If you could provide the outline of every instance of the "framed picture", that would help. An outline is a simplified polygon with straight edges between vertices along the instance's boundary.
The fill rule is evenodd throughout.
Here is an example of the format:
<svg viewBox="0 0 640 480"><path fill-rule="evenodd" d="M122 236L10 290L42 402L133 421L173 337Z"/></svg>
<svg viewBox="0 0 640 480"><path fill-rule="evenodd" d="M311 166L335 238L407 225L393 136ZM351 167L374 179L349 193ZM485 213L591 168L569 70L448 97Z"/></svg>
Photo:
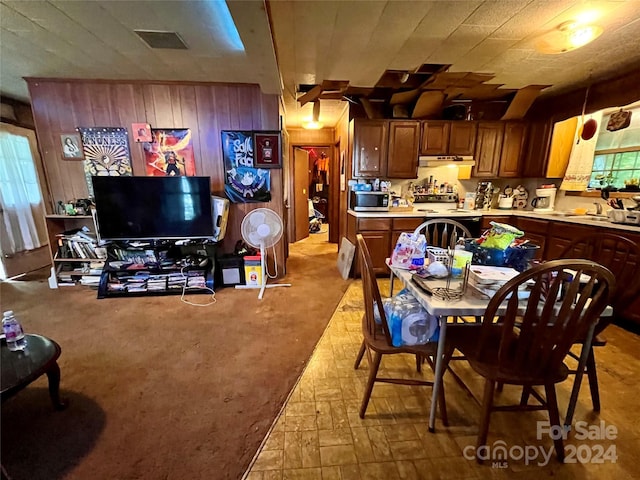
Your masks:
<svg viewBox="0 0 640 480"><path fill-rule="evenodd" d="M135 142L139 143L148 142L152 142L153 138L150 125L147 123L133 123L132 126L133 137Z"/></svg>
<svg viewBox="0 0 640 480"><path fill-rule="evenodd" d="M84 160L84 155L81 140L80 134L76 133L68 133L66 134L61 134L60 137L62 153L62 160Z"/></svg>
<svg viewBox="0 0 640 480"><path fill-rule="evenodd" d="M281 150L280 131L272 131L270 132L264 131L262 132L254 132L254 166L257 168L282 168L281 155Z"/></svg>

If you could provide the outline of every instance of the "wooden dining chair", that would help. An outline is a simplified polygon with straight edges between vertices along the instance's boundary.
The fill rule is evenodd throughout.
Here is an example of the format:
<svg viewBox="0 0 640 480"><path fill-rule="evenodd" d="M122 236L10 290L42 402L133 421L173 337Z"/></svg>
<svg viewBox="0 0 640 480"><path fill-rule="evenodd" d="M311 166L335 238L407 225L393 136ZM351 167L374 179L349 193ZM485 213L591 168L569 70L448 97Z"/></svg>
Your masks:
<svg viewBox="0 0 640 480"><path fill-rule="evenodd" d="M364 313L362 321L362 331L364 340L353 368L358 368L365 353L367 354L370 370L359 414L360 418L364 418L375 382L411 385L433 386L433 381L426 381L408 378L390 378L377 376L383 355L406 354L428 357L435 357L437 349L437 342L430 342L423 345L395 347L392 343L392 339L383 305L370 254L367 246L362 235L357 234L357 245L359 256L364 298ZM444 392L441 385L439 399L439 403L443 424L448 425ZM375 309L379 312L380 324L375 321ZM433 371L434 367L433 362L429 362Z"/></svg>
<svg viewBox="0 0 640 480"><path fill-rule="evenodd" d="M414 230L413 234L424 234L428 245L443 248L449 248L454 249L459 238L471 238L471 234L467 227L454 220L437 218L425 221ZM390 274L390 286L389 295L393 296L394 280L394 275L392 271Z"/></svg>
<svg viewBox="0 0 640 480"><path fill-rule="evenodd" d="M581 337L588 347L596 325L601 314L611 300L616 282L614 275L606 268L594 262L586 260L563 259L551 261L534 267L520 274L501 287L489 302L482 322L474 336L456 345L466 357L473 370L485 379L481 418L477 442L478 448L486 444L491 413L495 411L530 410L548 409L551 426L561 428L556 397L555 384L563 381L569 376L569 370L563 361L572 345ZM494 406L494 392L497 383L523 386L523 394L519 405ZM553 440L558 459L564 460L563 438L559 435ZM522 286L533 283L527 300L518 300L518 293ZM505 302L506 312L500 316L500 321L495 323L498 307ZM540 405L529 405L525 391L539 401ZM546 399L536 392L533 386L544 386Z"/></svg>
<svg viewBox="0 0 640 480"><path fill-rule="evenodd" d="M614 274L617 284L616 292L611 301L613 316L601 318L595 329L594 336L588 354L585 369L579 373L578 368L569 372L576 375L565 419L565 425L571 425L581 384L582 375L586 373L588 378L593 408L596 412L600 411L600 399L595 358L593 347L601 347L606 345L606 340L601 334L605 328L618 318L620 313L640 292L640 275L637 271L637 266L640 261L640 245L629 239L618 234L600 233L583 236L575 240L564 249L558 258L579 258L594 261L606 267ZM578 355L569 351L569 355L578 361ZM582 344L584 339L578 338L577 343Z"/></svg>

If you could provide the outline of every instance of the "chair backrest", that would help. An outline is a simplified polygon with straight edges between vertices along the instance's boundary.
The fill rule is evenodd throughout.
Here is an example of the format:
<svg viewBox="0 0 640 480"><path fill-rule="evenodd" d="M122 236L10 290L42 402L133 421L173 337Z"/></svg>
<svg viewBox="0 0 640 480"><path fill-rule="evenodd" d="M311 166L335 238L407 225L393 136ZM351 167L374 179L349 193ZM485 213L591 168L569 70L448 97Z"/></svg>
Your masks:
<svg viewBox="0 0 640 480"><path fill-rule="evenodd" d="M594 261L608 268L615 276L617 284L616 294L612 300L612 305L614 312L627 306L640 292L640 275L637 270L640 263L640 245L633 241L621 235L610 233L591 234L580 237L567 246L558 258L579 258Z"/></svg>
<svg viewBox="0 0 640 480"><path fill-rule="evenodd" d="M454 220L446 219L432 219L424 222L414 230L414 234L422 233L426 236L427 245L444 248L454 248L459 238L471 238L471 233L465 226Z"/></svg>
<svg viewBox="0 0 640 480"><path fill-rule="evenodd" d="M357 246L359 254L361 275L363 287L366 327L368 332L374 339L383 336L387 341L388 345L392 345L391 336L383 307L382 300L378 286L369 250L361 234L357 234ZM379 325L375 321L375 309L377 309L381 321Z"/></svg>
<svg viewBox="0 0 640 480"><path fill-rule="evenodd" d="M616 281L614 275L606 268L589 260L563 259L547 262L533 267L507 282L491 299L486 310L477 347L480 354L495 348L495 337L499 336L499 343L497 373L504 372L510 375L537 376L556 371L577 338L586 338L598 321L599 317L610 301L614 292ZM528 299L518 300L518 291L524 284L531 285ZM506 313L500 316L500 321L494 324L497 308L506 301Z"/></svg>

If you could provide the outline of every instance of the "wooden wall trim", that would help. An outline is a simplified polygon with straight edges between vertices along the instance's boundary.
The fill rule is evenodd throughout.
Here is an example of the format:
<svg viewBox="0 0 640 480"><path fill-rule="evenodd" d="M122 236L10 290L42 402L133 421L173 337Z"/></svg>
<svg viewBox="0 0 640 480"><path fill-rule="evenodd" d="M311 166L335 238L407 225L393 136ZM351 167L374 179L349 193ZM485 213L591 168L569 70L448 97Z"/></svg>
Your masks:
<svg viewBox="0 0 640 480"><path fill-rule="evenodd" d="M130 150L134 175L146 175L143 145L132 142L131 123L148 122L154 128L191 128L197 175L210 176L212 193L223 195L225 174L222 157L221 130L279 130L279 96L262 94L258 85L127 81L107 81L28 78L28 83L39 146L51 195L45 201L48 213L52 213L56 202L88 197L88 193L82 161L62 161L60 134L72 132L78 127L125 127L129 132ZM220 248L221 252L231 252L236 242L241 239L240 226L245 215L254 208L265 207L275 210L283 219L283 169L271 169L271 203L232 204L225 238ZM280 275L285 272L285 236L276 247Z"/></svg>

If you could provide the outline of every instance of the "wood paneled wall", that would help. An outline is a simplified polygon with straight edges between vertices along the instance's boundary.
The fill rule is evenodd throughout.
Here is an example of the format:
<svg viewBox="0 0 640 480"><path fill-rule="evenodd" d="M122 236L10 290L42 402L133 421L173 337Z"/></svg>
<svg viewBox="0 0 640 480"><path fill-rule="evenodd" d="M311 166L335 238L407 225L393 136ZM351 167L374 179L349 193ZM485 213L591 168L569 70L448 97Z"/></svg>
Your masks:
<svg viewBox="0 0 640 480"><path fill-rule="evenodd" d="M279 96L262 94L258 85L228 84L192 84L151 82L71 80L31 78L28 81L39 146L51 195L46 201L49 214L53 211L55 202L88 197L82 162L62 160L60 134L73 132L78 127L127 127L134 175L146 175L142 144L132 143L131 123L148 122L154 128L191 128L197 175L211 177L211 189L214 194L224 196L224 172L222 156L221 130L279 130ZM231 252L237 240L241 239L240 225L246 213L256 208L265 207L272 209L282 217L284 212L282 169L271 169L271 203L231 204L228 227L221 250ZM284 270L284 236L276 248L280 275Z"/></svg>
<svg viewBox="0 0 640 480"><path fill-rule="evenodd" d="M612 107L621 107L636 102L640 100L640 69L636 69L621 75L609 79L596 81L589 87L588 96L586 87L580 88L543 97L536 100L527 114L527 119L546 119L551 118L555 122L564 120L568 118L580 115L587 95L586 114Z"/></svg>

